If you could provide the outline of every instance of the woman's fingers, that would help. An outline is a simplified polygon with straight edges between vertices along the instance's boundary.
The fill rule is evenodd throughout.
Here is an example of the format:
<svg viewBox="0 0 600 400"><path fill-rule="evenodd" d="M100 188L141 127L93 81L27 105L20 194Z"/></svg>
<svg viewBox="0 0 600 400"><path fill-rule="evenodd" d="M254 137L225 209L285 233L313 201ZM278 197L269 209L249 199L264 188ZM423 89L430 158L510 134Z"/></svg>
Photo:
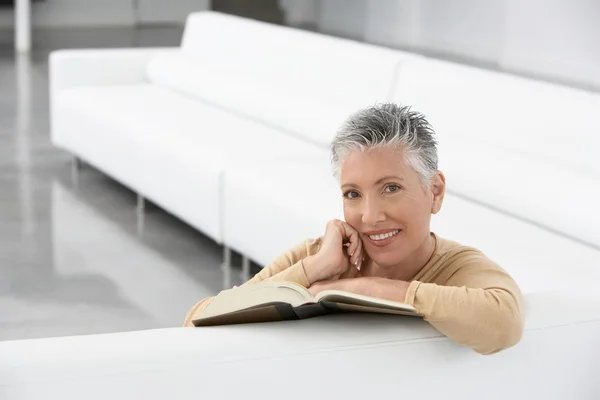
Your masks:
<svg viewBox="0 0 600 400"><path fill-rule="evenodd" d="M357 249L350 258L350 263L354 266L356 266L359 259L360 259L362 251L360 247L357 248Z"/></svg>
<svg viewBox="0 0 600 400"><path fill-rule="evenodd" d="M350 257L350 261L353 266L360 269L360 265L364 256L364 252L361 239L358 232L347 223L343 223L344 233L345 239L349 241L349 245L348 248Z"/></svg>
<svg viewBox="0 0 600 400"><path fill-rule="evenodd" d="M350 257L351 258L355 256L357 252L360 248L360 243L354 242L349 242L348 250L348 254Z"/></svg>
<svg viewBox="0 0 600 400"><path fill-rule="evenodd" d="M328 229L336 229L342 237L342 241L344 249L343 250L347 255L350 262L354 268L360 269L360 267L364 258L364 251L362 241L358 232L351 226L345 222L340 220L331 220L328 225Z"/></svg>

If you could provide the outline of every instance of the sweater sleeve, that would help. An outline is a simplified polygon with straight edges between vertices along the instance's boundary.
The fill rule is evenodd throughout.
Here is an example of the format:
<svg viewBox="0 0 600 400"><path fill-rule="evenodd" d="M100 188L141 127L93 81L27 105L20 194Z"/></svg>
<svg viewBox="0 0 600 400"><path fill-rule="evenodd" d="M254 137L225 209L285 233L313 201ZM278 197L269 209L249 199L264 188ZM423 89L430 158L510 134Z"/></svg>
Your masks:
<svg viewBox="0 0 600 400"><path fill-rule="evenodd" d="M278 281L290 281L306 287L310 285L305 272L302 260L310 256L315 254L319 251L321 243L321 238L311 240L306 240L301 244L279 256L269 265L264 268L245 284L257 283L265 280Z"/></svg>
<svg viewBox="0 0 600 400"><path fill-rule="evenodd" d="M496 264L482 255L471 255L467 257L458 257L450 267L454 271L444 284L424 283L417 281L411 282L406 295L406 302L414 306L419 313L438 330L456 343L470 347L480 354L492 354L514 345L520 340L523 330L523 308L520 290L512 278Z"/></svg>
<svg viewBox="0 0 600 400"><path fill-rule="evenodd" d="M251 279L242 285L261 282L266 280L277 281L290 281L301 285L304 287L309 287L309 282L305 272L302 260L311 255L315 254L319 251L321 243L321 238L310 240L306 240L299 245L287 251L275 259L272 263L265 267ZM192 321L198 318L210 303L214 297L208 297L195 304L188 312L185 317L184 326L189 327L194 327Z"/></svg>

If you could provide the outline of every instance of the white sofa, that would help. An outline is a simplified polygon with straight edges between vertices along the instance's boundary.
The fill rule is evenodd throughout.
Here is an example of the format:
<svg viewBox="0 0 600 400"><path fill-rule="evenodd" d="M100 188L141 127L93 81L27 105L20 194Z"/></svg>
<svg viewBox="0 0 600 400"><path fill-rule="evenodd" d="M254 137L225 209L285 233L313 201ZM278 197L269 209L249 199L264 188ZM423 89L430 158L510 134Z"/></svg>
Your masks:
<svg viewBox="0 0 600 400"><path fill-rule="evenodd" d="M145 80L144 69L152 55L162 51L118 49L118 50L62 51L51 55L52 141L121 182L219 242L221 241L221 213L220 180L224 166L232 160L260 158L275 154L283 156L309 153L314 150L309 144L280 134L278 130L256 122L233 116L230 112L213 107L175 92L167 87L150 83ZM117 66L125 64L122 75L117 76ZM103 71L114 71L114 76Z"/></svg>
<svg viewBox="0 0 600 400"><path fill-rule="evenodd" d="M59 393L65 398L136 397L188 397L201 395L305 398L309 396L360 398L398 393L424 399L443 396L467 398L595 398L600 388L593 374L599 364L600 300L591 290L600 276L600 245L594 223L596 218L574 201L580 197L558 191L571 186L596 199L597 161L591 156L582 162L571 150L565 160L554 158L563 147L564 125L545 125L543 134L534 132L531 121L514 129L501 108L474 108L484 114L470 121L464 118L479 101L494 99L489 90L505 90L502 99L510 102L514 93L525 93L520 108L542 97L550 104L572 96L582 108L571 135L592 146L598 143L590 113L598 98L569 89L554 91L545 83L510 78L401 52L208 12L190 15L180 49L72 50L51 54L52 142L85 160L224 245L262 264L307 237L321 234L328 219L342 217L340 192L329 173L327 146L340 122L355 110L379 101L393 100L411 104L429 115L440 138L441 167L447 171L450 192L441 213L434 217L433 229L442 235L480 248L512 273L523 288L527 310L526 333L518 346L486 358L450 343L422 321L370 316L332 317L294 323L235 326L204 329L173 329L0 343L0 398L34 398ZM558 138L532 157L524 150L536 150L534 136ZM503 133L522 140L520 146L505 146ZM576 173L577 168L589 168L592 181ZM555 175L563 176L555 192L551 191ZM325 383L325 392L316 392L316 383ZM270 376L268 386L260 386L264 374ZM521 108L519 121L528 121ZM474 93L456 98L453 93Z"/></svg>
<svg viewBox="0 0 600 400"><path fill-rule="evenodd" d="M88 162L221 243L222 239L221 174L230 161L251 163L257 159L324 153L323 149L310 142L316 142L325 147L340 121L363 104L389 99L399 63L413 56L385 49L205 11L189 17L180 49L73 50L56 52L51 55L52 141L56 144Z"/></svg>
<svg viewBox="0 0 600 400"><path fill-rule="evenodd" d="M600 387L596 375L600 365L597 348L600 344L600 304L597 299L586 299L575 294L546 293L527 296L527 321L524 336L518 346L492 356L480 356L468 349L456 346L422 320L372 315L353 316L345 315L294 322L192 329L184 328L162 329L123 333L0 342L0 399L34 399L45 398L76 399L152 399L241 398L280 399L333 398L356 399L394 397L429 399L446 398L459 399L562 399L596 400Z"/></svg>

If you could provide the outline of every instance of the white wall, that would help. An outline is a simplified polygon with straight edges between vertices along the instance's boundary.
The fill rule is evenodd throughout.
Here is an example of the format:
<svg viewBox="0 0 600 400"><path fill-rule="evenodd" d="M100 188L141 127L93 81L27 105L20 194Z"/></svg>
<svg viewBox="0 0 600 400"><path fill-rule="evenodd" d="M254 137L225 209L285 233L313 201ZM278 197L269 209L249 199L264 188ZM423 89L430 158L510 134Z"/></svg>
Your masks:
<svg viewBox="0 0 600 400"><path fill-rule="evenodd" d="M591 83L600 89L600 0L530 0L526 1L508 0L506 17L507 21L503 51L500 57L501 63L504 67L530 73L540 73L544 75L573 79L585 83Z"/></svg>
<svg viewBox="0 0 600 400"><path fill-rule="evenodd" d="M324 33L343 36L349 38L363 40L366 26L366 14L367 4L365 0L320 0L317 5L317 19L316 23L319 31Z"/></svg>
<svg viewBox="0 0 600 400"><path fill-rule="evenodd" d="M63 27L86 26L132 25L138 20L142 23L183 23L190 12L209 9L211 0L137 0L138 7L137 12L134 6L136 0L48 0L41 3L32 3L32 20L34 27ZM13 11L1 9L0 14L0 28L13 28Z"/></svg>
<svg viewBox="0 0 600 400"><path fill-rule="evenodd" d="M139 14L140 22L145 23L183 23L190 12L206 10L210 9L210 0L139 0Z"/></svg>
<svg viewBox="0 0 600 400"><path fill-rule="evenodd" d="M133 9L131 0L104 0L100 1L92 0L49 0L42 3L34 3L32 9L32 19L34 26L55 27L74 26L97 25L120 25L131 24L133 20Z"/></svg>
<svg viewBox="0 0 600 400"><path fill-rule="evenodd" d="M318 14L317 0L304 0L300 1L296 0L279 0L279 4L283 11L284 11L285 23L292 26L309 25L315 25L317 20Z"/></svg>
<svg viewBox="0 0 600 400"><path fill-rule="evenodd" d="M364 40L368 42L406 49L411 49L428 54L452 57L497 66L505 70L593 87L600 89L600 0L497 0L493 1L475 0L454 0L450 1L422 0L318 0L316 23L320 31Z"/></svg>

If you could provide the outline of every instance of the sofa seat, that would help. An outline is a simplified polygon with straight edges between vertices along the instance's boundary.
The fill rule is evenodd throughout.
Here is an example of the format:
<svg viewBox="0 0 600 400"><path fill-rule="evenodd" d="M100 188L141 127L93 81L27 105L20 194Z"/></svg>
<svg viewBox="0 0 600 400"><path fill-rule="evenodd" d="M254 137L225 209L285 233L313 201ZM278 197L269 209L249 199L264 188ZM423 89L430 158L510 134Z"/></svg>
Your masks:
<svg viewBox="0 0 600 400"><path fill-rule="evenodd" d="M305 239L322 235L328 220L335 218L343 219L341 191L337 183L330 175L326 158L313 158L288 162L280 161L236 168L233 164L225 173L225 244L249 256L262 265L266 265L281 253ZM533 293L546 290L569 289L600 280L600 251L498 211L447 193L441 212L432 217L432 230L442 237L478 248L508 271L517 281L525 293ZM248 193L247 199L237 198L231 195L239 192Z"/></svg>
<svg viewBox="0 0 600 400"><path fill-rule="evenodd" d="M181 218L217 241L221 242L221 174L226 165L232 161L250 163L264 158L311 154L319 149L315 146L282 134L277 130L249 120L241 119L227 112L160 87L148 84L97 87L79 87L62 91L53 109L61 117L54 122L60 133L54 140L63 147L149 199L171 213Z"/></svg>
<svg viewBox="0 0 600 400"><path fill-rule="evenodd" d="M582 297L578 294L554 292L527 295L525 301L527 317L523 339L516 346L491 356L482 356L465 347L455 345L421 319L379 315L335 315L300 321L200 328L178 328L109 334L0 342L0 399L60 398L67 400L84 398L89 400L111 398L177 399L224 398L259 396L263 399L306 399L306 392L320 386L318 398L363 399L367 397L382 398L401 391L404 397L427 399L446 397L470 399L490 398L594 399L597 394L595 375L600 359L595 349L600 343L600 303L597 297ZM357 384L331 384L346 382L353 377L360 377ZM266 384L257 383L266 373L269 380ZM302 380L303 390L296 390ZM403 368L402 364L410 363L410 368ZM583 368L574 368L575 362Z"/></svg>
<svg viewBox="0 0 600 400"><path fill-rule="evenodd" d="M263 265L268 264L283 252L299 244L305 239L322 235L329 220L335 218L343 219L341 193L329 169L328 153L324 151L321 155L310 157L300 157L259 162L251 165L232 164L226 171L224 177L224 244Z"/></svg>
<svg viewBox="0 0 600 400"><path fill-rule="evenodd" d="M586 243L600 250L600 213L594 211L595 199L600 199L600 175L562 166L550 161L532 158L525 154L490 144L476 143L459 139L445 142L440 148L440 167L446 174L449 191L500 210L506 214L516 216L579 242Z"/></svg>

